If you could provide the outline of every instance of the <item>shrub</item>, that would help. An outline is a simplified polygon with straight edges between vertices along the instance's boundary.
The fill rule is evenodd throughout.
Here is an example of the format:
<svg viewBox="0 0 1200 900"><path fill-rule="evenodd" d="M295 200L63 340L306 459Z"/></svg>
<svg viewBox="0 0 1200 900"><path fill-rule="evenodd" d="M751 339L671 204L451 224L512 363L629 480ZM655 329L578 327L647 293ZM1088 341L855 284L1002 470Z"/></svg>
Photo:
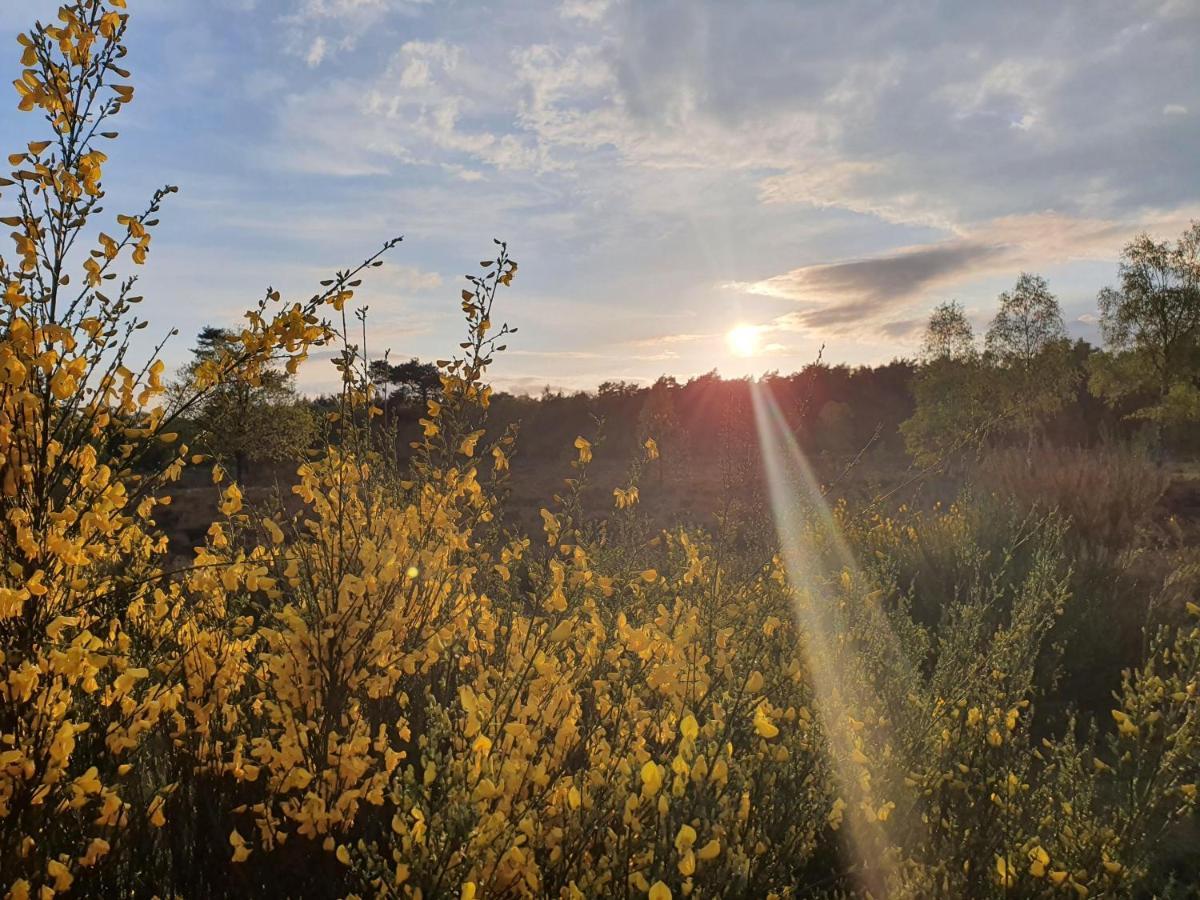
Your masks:
<svg viewBox="0 0 1200 900"><path fill-rule="evenodd" d="M1067 448L1042 445L1031 451L997 450L985 456L974 475L975 490L1025 509L1055 510L1068 519L1080 554L1092 552L1111 553L1134 545L1168 486L1167 474L1138 447L1109 445L1096 448Z"/></svg>

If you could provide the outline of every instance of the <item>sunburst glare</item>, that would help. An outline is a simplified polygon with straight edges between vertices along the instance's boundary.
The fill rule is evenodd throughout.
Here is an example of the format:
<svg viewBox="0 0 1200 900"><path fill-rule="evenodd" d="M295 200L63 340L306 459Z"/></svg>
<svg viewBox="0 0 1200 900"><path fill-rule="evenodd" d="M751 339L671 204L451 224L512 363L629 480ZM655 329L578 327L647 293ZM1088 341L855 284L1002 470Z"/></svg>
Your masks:
<svg viewBox="0 0 1200 900"><path fill-rule="evenodd" d="M737 326L728 332L726 336L726 341L729 348L737 357L750 357L756 355L761 350L761 327L743 324Z"/></svg>

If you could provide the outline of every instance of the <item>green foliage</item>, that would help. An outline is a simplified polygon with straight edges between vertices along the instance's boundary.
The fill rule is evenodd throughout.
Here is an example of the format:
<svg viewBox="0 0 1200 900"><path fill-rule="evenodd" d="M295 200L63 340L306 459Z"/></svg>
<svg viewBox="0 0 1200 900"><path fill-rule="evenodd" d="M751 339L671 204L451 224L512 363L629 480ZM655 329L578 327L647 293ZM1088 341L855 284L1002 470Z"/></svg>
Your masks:
<svg viewBox="0 0 1200 900"><path fill-rule="evenodd" d="M1049 416L1061 409L1073 392L1076 375L1070 363L1069 346L1058 300L1049 290L1045 278L1027 273L1021 273L1012 292L1003 292L999 298L1000 307L988 330L985 341L987 352L996 365L998 376L994 382L999 410L1013 427L1028 435L1030 442Z"/></svg>
<svg viewBox="0 0 1200 900"><path fill-rule="evenodd" d="M1059 304L1042 277L1022 272L1013 290L999 295L999 309L987 330L984 355L977 354L970 325L958 303L941 304L931 315L923 341L923 365L914 382L915 411L913 417L900 426L907 448L919 466L933 467L953 463L969 451L976 451L1007 435L1024 434L1031 449L1035 437L1074 395L1079 375L1066 334Z"/></svg>
<svg viewBox="0 0 1200 900"><path fill-rule="evenodd" d="M1100 291L1101 328L1110 353L1096 358L1090 372L1090 390L1112 404L1132 407L1129 417L1153 423L1161 436L1165 427L1188 425L1200 420L1200 222L1194 222L1174 244L1142 234L1124 248L1119 269L1119 287Z"/></svg>
<svg viewBox="0 0 1200 900"><path fill-rule="evenodd" d="M899 426L906 447L918 465L930 467L951 462L981 448L1001 424L995 388L995 372L978 356L969 356L963 359L939 358L926 362L912 382L916 405L914 415Z"/></svg>
<svg viewBox="0 0 1200 900"><path fill-rule="evenodd" d="M976 355L974 333L961 305L955 301L938 305L931 314L922 343L921 357L926 361L945 359L966 360Z"/></svg>
<svg viewBox="0 0 1200 900"><path fill-rule="evenodd" d="M237 481L245 484L252 463L297 461L312 444L318 430L313 412L296 394L293 376L275 366L260 367L251 378L231 378L216 386L203 398L189 408L187 418L194 433L193 444L233 471ZM185 391L201 367L234 351L240 341L235 332L207 326L198 337L193 361L185 370L183 380L175 392Z"/></svg>

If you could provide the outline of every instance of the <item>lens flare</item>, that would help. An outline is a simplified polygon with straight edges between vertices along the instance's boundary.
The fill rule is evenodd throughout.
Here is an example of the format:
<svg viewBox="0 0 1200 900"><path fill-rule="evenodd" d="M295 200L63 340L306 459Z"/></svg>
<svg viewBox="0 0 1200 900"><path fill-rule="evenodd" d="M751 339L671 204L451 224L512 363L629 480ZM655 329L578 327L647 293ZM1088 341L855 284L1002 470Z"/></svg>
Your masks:
<svg viewBox="0 0 1200 900"><path fill-rule="evenodd" d="M873 896L888 896L898 881L894 853L886 849L913 845L921 826L902 814L892 816L892 809L910 810L915 806L902 779L886 776L883 761L897 754L883 712L889 706L868 685L888 686L874 677L881 656L891 666L910 667L881 605L862 596L865 581L804 455L767 385L751 382L751 396L769 500L802 641L802 651L835 782L840 793L836 805L849 812L840 831L849 869L854 872L859 887ZM862 656L856 648L855 635L871 634L872 659Z"/></svg>

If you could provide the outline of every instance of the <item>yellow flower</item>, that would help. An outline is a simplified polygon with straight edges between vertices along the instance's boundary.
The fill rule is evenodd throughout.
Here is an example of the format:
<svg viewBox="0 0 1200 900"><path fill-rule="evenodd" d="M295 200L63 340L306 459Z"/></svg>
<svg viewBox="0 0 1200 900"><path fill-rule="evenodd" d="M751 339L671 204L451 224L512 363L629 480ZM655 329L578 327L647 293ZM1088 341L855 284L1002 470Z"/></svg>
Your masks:
<svg viewBox="0 0 1200 900"><path fill-rule="evenodd" d="M277 546L284 542L284 533L272 519L267 518L263 520L263 525L269 536L273 544Z"/></svg>
<svg viewBox="0 0 1200 900"><path fill-rule="evenodd" d="M695 740L699 732L698 722L693 715L689 714L680 722L680 733L682 737L688 740Z"/></svg>
<svg viewBox="0 0 1200 900"><path fill-rule="evenodd" d="M574 446L579 450L578 464L585 465L591 461L592 457L592 446L589 441L581 436L578 436L574 442Z"/></svg>
<svg viewBox="0 0 1200 900"><path fill-rule="evenodd" d="M721 785L727 784L728 778L728 767L724 758L718 758L713 764L709 777L710 782Z"/></svg>
<svg viewBox="0 0 1200 900"><path fill-rule="evenodd" d="M152 390L158 391L162 389L162 376L165 371L165 363L161 360L155 360L149 368L148 372L149 378L149 385Z"/></svg>
<svg viewBox="0 0 1200 900"><path fill-rule="evenodd" d="M560 643L568 639L572 634L574 627L574 622L568 618L559 623L552 631L550 635L550 640L556 643Z"/></svg>
<svg viewBox="0 0 1200 900"><path fill-rule="evenodd" d="M754 716L754 728L758 735L766 739L771 739L775 737L779 734L779 729L771 721L766 712L765 704L760 704L756 709Z"/></svg>
<svg viewBox="0 0 1200 900"><path fill-rule="evenodd" d="M1042 847L1038 846L1029 851L1030 860L1029 873L1035 877L1044 877L1051 861L1049 855Z"/></svg>
<svg viewBox="0 0 1200 900"><path fill-rule="evenodd" d="M52 859L47 862L46 870L48 875L53 879L53 887L56 892L66 892L71 886L74 879L68 868L62 863L57 860Z"/></svg>
<svg viewBox="0 0 1200 900"><path fill-rule="evenodd" d="M649 797L656 795L661 788L663 780L663 772L661 767L650 760L642 766L640 772L643 794Z"/></svg>
<svg viewBox="0 0 1200 900"><path fill-rule="evenodd" d="M543 522L543 528L547 538L547 542L551 547L557 543L561 527L560 523L557 517L547 509L542 508L539 512Z"/></svg>
<svg viewBox="0 0 1200 900"><path fill-rule="evenodd" d="M476 445L479 439L485 433L481 430L472 433L462 440L459 446L459 452L463 455L469 457L474 455Z"/></svg>
<svg viewBox="0 0 1200 900"><path fill-rule="evenodd" d="M1015 878L1011 867L1006 858L997 856L995 865L998 883L1005 888L1011 888L1015 883Z"/></svg>
<svg viewBox="0 0 1200 900"><path fill-rule="evenodd" d="M108 853L111 848L108 842L100 838L93 838L84 856L80 858L80 864L85 867L91 867L95 865L99 859Z"/></svg>
<svg viewBox="0 0 1200 900"><path fill-rule="evenodd" d="M245 840L235 828L229 835L229 843L233 847L232 862L241 862L248 858L251 852L247 846Z"/></svg>
<svg viewBox="0 0 1200 900"><path fill-rule="evenodd" d="M165 798L161 795L157 795L151 802L148 808L149 820L151 825L157 828L161 828L166 822L163 810L165 803Z"/></svg>
<svg viewBox="0 0 1200 900"><path fill-rule="evenodd" d="M637 504L639 499L639 491L636 486L632 486L627 489L614 488L613 492L615 505L618 509L624 509L629 508Z"/></svg>
<svg viewBox="0 0 1200 900"><path fill-rule="evenodd" d="M1139 734L1139 728L1124 711L1113 709L1111 713L1118 726L1118 731L1122 736L1131 737Z"/></svg>
<svg viewBox="0 0 1200 900"><path fill-rule="evenodd" d="M680 827L675 838L674 844L677 851L681 853L692 847L697 839L697 832L689 825L685 824Z"/></svg>
<svg viewBox="0 0 1200 900"><path fill-rule="evenodd" d="M672 893L668 886L660 880L655 882L650 888L648 894L648 900L672 900Z"/></svg>
<svg viewBox="0 0 1200 900"><path fill-rule="evenodd" d="M72 396L75 392L77 383L74 377L65 369L59 369L52 377L50 386L52 394L59 400L64 400Z"/></svg>
<svg viewBox="0 0 1200 900"><path fill-rule="evenodd" d="M223 501L219 507L221 513L227 516L233 515L240 511L242 507L243 496L240 490L236 484L230 484L223 494Z"/></svg>

